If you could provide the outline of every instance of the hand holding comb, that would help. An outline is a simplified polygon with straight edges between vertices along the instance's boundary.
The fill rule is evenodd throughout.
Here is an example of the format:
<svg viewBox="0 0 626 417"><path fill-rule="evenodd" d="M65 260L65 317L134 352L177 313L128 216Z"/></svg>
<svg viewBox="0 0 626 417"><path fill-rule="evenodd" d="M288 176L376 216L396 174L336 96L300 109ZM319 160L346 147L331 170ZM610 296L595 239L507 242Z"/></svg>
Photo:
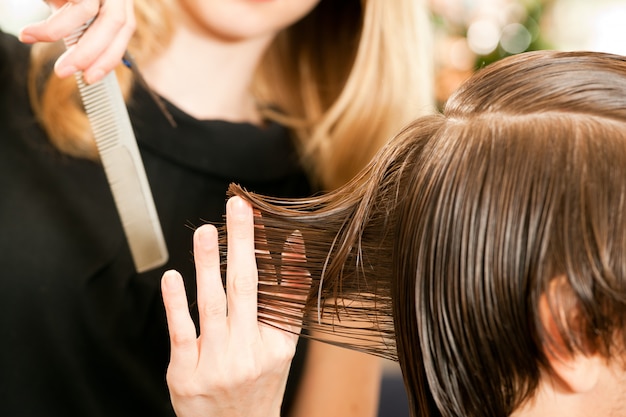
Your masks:
<svg viewBox="0 0 626 417"><path fill-rule="evenodd" d="M168 253L150 188L123 97L121 93L115 72L111 72L100 81L88 85L83 78L81 71L75 74L82 101L92 129L102 164L106 174L137 271L142 272L164 265L168 258ZM65 39L65 43L68 48L76 44L91 22L90 20Z"/></svg>

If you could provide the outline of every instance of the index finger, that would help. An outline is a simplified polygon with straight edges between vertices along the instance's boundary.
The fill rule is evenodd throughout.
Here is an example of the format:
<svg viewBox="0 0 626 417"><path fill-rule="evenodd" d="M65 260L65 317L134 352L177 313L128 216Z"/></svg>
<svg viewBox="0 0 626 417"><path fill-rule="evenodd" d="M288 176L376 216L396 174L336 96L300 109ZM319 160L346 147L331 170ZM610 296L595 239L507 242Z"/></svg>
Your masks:
<svg viewBox="0 0 626 417"><path fill-rule="evenodd" d="M196 343L196 329L189 312L189 308L183 281L181 276L175 271L171 270L166 272L163 276L161 283L162 295L166 314L171 346L169 372L175 374L169 376L174 377L178 374L183 375L188 375L192 373L197 363L198 353Z"/></svg>
<svg viewBox="0 0 626 417"><path fill-rule="evenodd" d="M196 268L197 293L200 325L204 349L218 347L227 338L227 327L226 323L227 311L226 298L221 277L219 248L217 238L217 231L213 225L203 225L194 232L194 261ZM215 342L216 346L211 342Z"/></svg>
<svg viewBox="0 0 626 417"><path fill-rule="evenodd" d="M23 29L20 35L20 39L25 42L54 41L76 34L78 29L94 19L77 43L68 49L56 62L55 71L59 77L66 77L78 71L83 71L85 80L90 83L98 81L120 64L125 51L134 31L136 23L134 15L133 2L129 0L105 0L101 6L99 0L75 0L66 3L51 15L46 21L33 24Z"/></svg>
<svg viewBox="0 0 626 417"><path fill-rule="evenodd" d="M77 0L73 1L65 2L57 9L44 21L31 24L22 29L20 35L20 39L27 43L40 42L53 42L68 36L81 26L97 15L100 8L100 2L97 0Z"/></svg>

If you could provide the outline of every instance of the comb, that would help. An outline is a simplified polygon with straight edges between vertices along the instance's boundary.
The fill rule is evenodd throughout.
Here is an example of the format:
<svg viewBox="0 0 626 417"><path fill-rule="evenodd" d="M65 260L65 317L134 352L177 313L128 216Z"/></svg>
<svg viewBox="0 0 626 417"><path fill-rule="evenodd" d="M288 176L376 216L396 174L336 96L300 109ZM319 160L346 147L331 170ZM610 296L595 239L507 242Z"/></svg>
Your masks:
<svg viewBox="0 0 626 417"><path fill-rule="evenodd" d="M101 160L125 234L137 272L144 272L161 266L168 261L168 253L159 219L129 116L115 73L111 72L102 80L93 84L88 84L84 81L82 72L77 72L75 76L83 105L90 123ZM63 40L68 48L76 44L94 19L92 19Z"/></svg>

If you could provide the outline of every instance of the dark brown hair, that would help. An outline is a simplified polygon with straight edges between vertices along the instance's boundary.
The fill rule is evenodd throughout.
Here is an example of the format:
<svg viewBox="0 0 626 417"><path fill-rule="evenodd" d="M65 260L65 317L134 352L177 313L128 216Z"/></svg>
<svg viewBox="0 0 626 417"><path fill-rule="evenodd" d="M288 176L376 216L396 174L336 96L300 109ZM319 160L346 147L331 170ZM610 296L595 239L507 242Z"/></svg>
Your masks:
<svg viewBox="0 0 626 417"><path fill-rule="evenodd" d="M260 309L263 320L276 325L296 319L303 310L308 314L304 328L327 332L321 339L400 361L413 415L464 416L507 416L535 393L542 370L550 371L545 354L552 342L538 315L539 300L556 281L558 290L548 300L566 349L573 353L599 353L610 359L623 350L626 313L626 58L607 54L542 51L513 56L481 70L451 97L442 115L422 117L398 134L359 177L335 192L306 200L281 200L253 195L233 186L230 191L251 201L257 213L260 283ZM306 256L284 256L295 251L293 242L303 242ZM294 292L306 296L306 303L295 302Z"/></svg>

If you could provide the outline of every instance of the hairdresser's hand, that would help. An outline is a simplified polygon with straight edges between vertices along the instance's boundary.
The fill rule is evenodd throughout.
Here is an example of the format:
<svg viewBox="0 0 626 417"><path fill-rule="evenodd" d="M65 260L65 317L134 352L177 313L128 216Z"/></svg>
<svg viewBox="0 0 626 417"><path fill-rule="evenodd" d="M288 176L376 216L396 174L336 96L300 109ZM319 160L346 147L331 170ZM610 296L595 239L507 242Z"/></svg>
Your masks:
<svg viewBox="0 0 626 417"><path fill-rule="evenodd" d="M135 28L135 20L132 0L50 0L46 2L52 7L53 12L47 20L29 25L21 30L20 39L24 42L28 43L57 41L69 35L92 18L96 17L94 21L78 43L59 58L55 66L55 71L59 77L66 77L78 71L83 71L85 80L89 83L99 81L109 72L119 65Z"/></svg>
<svg viewBox="0 0 626 417"><path fill-rule="evenodd" d="M200 336L196 339L196 331L190 316L182 280L178 272L170 271L163 276L162 289L170 332L171 356L167 379L174 408L179 417L211 416L216 417L278 417L291 361L297 341L296 335L257 322L257 286L258 278L254 250L252 208L236 196L227 203L228 249L227 298L224 293L220 272L216 229L212 226L201 226L194 234L194 246L198 293L198 306L200 318ZM289 328L297 333L299 329Z"/></svg>

